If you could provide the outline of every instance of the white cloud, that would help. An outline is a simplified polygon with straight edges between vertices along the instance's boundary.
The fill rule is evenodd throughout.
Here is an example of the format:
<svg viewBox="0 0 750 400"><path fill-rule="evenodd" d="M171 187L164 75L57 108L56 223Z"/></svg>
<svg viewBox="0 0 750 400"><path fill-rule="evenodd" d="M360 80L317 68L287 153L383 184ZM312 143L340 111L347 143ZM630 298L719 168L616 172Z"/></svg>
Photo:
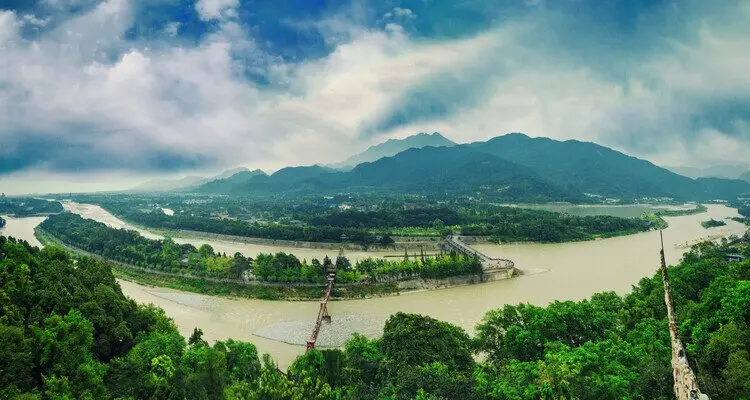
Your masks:
<svg viewBox="0 0 750 400"><path fill-rule="evenodd" d="M229 18L236 17L236 8L239 4L239 0L198 0L196 3L196 10L203 20L225 19Z"/></svg>
<svg viewBox="0 0 750 400"><path fill-rule="evenodd" d="M385 20L392 19L399 19L397 18L406 19L413 19L417 17L412 10L407 8L395 7L393 10L385 13L382 18Z"/></svg>
<svg viewBox="0 0 750 400"><path fill-rule="evenodd" d="M171 37L175 37L179 32L180 26L181 28L181 23L177 22L174 22L167 24L164 30L164 31L167 35Z"/></svg>
<svg viewBox="0 0 750 400"><path fill-rule="evenodd" d="M584 60L573 62L537 45L532 36L543 21L518 21L467 38L441 41L412 39L395 21L385 30L364 29L342 18L331 18L316 25L336 49L324 58L289 64L270 60L271 89L258 88L242 74L249 64L232 58L237 53L266 62L270 59L232 19L235 1L201 1L195 6L205 19L221 19L221 28L194 46L165 42L136 44L123 39L133 17L132 5L124 0L109 0L30 42L18 33L24 17L0 10L0 118L5 124L0 129L0 157L18 151L24 142L48 144L41 168L53 169L82 157L112 168L144 169L154 154L170 154L192 159L205 159L230 166L245 164L270 170L288 165L336 162L382 137L360 137L363 129L393 112L416 88L450 101L450 94L432 91L430 83L449 81L461 87L465 82L472 101L458 101L449 113L432 116L379 134L395 138L421 131L439 131L458 141L483 140L505 132L518 131L561 139L592 140L659 161L678 164L687 160L746 160L748 126L737 126L744 138L733 138L715 129L703 128L691 140L684 137L692 118L709 99L747 94L750 60L744 49L750 34L740 28L725 29L708 20L698 42L675 42L670 51L649 56L623 82L605 78ZM721 147L723 152L707 151L707 146Z"/></svg>
<svg viewBox="0 0 750 400"><path fill-rule="evenodd" d="M38 28L45 27L51 20L51 18L49 18L41 19L32 14L27 14L22 17L23 24L25 24L30 25L34 27L40 27Z"/></svg>
<svg viewBox="0 0 750 400"><path fill-rule="evenodd" d="M416 16L411 9L405 8L396 7L393 9L393 13L396 17L411 18L415 18Z"/></svg>

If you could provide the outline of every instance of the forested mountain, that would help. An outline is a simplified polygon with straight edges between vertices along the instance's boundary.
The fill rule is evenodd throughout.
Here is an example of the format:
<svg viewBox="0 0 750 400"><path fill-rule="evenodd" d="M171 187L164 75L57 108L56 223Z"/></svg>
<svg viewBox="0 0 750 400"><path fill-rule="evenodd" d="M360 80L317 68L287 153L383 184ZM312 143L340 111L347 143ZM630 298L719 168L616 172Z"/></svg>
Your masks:
<svg viewBox="0 0 750 400"><path fill-rule="evenodd" d="M384 157L391 157L401 152L412 148L416 149L429 146L434 147L449 147L456 144L439 133L435 132L431 134L421 133L407 137L403 139L390 139L380 144L372 146L363 152L352 156L346 160L332 166L340 168L351 168L365 162L372 162Z"/></svg>
<svg viewBox="0 0 750 400"><path fill-rule="evenodd" d="M529 169L492 155L480 153L464 146L430 147L406 150L393 157L387 157L371 163L360 164L348 173L339 176L348 188L357 188L389 190L424 193L447 192L471 192L480 191L498 197L510 199L541 200L552 200L556 199L579 200L583 197L581 193L552 184L545 180Z"/></svg>
<svg viewBox="0 0 750 400"><path fill-rule="evenodd" d="M648 161L629 156L609 148L593 143L573 140L559 141L547 138L532 138L520 133L513 133L494 138L486 142L473 143L469 145L473 149L495 155L515 163L529 167L541 176L559 185L571 186L583 192L620 198L649 197L672 197L680 199L698 199L727 198L746 191L750 192L750 185L739 184L717 178L706 180L694 180L674 173L666 169L659 167Z"/></svg>
<svg viewBox="0 0 750 400"><path fill-rule="evenodd" d="M247 170L236 173L227 177L210 181L194 189L188 189L188 190L197 192L208 193L228 193L232 191L234 187L245 185L252 179L259 176L266 176L265 172L258 169L251 171Z"/></svg>
<svg viewBox="0 0 750 400"><path fill-rule="evenodd" d="M199 193L241 194L243 195L270 194L290 192L300 192L319 189L322 184L318 179L324 175L334 174L336 170L316 165L314 166L286 167L268 176L262 171L258 170L241 173L225 179L213 181L194 190Z"/></svg>
<svg viewBox="0 0 750 400"><path fill-rule="evenodd" d="M703 189L705 198L718 199L731 199L736 197L741 194L746 193L750 194L750 183L743 180L735 179L709 178L699 178L695 180L700 184Z"/></svg>
<svg viewBox="0 0 750 400"><path fill-rule="evenodd" d="M291 183L296 183L311 179L317 178L329 174L337 172L333 169L317 165L312 166L288 167L279 170L270 176L275 180Z"/></svg>
<svg viewBox="0 0 750 400"><path fill-rule="evenodd" d="M699 189L698 185L692 180L656 166L649 162L625 155L609 148L592 143L571 140L562 142L546 138L531 138L521 133L513 133L494 138L486 142L473 143L469 146L479 151L486 152L529 167L541 175L557 183L571 185L584 192L616 197L633 196L656 196L689 195Z"/></svg>
<svg viewBox="0 0 750 400"><path fill-rule="evenodd" d="M679 175L651 163L593 143L571 140L562 142L546 138L531 138L518 132L482 142L446 147L432 147L412 148L391 156L360 164L349 171L340 172L321 166L295 167L285 168L269 176L246 173L215 181L197 188L195 192L217 194L259 195L340 191L375 191L385 193L436 194L444 193L473 194L478 193L491 198L513 201L585 201L584 193L623 199L636 199L644 197L666 197L685 200L731 199L743 193L750 193L750 182L713 178L701 178L696 180Z"/></svg>
<svg viewBox="0 0 750 400"><path fill-rule="evenodd" d="M340 190L433 194L437 192L466 193L482 192L492 197L510 200L537 201L567 200L576 201L584 198L580 192L555 185L543 179L531 170L489 154L478 152L465 146L429 147L408 150L391 157L385 157L370 163L364 163L347 172L337 172L320 166L285 168L269 176L254 177L242 182L234 182L233 178L213 182L198 189L202 193L248 194L293 193Z"/></svg>

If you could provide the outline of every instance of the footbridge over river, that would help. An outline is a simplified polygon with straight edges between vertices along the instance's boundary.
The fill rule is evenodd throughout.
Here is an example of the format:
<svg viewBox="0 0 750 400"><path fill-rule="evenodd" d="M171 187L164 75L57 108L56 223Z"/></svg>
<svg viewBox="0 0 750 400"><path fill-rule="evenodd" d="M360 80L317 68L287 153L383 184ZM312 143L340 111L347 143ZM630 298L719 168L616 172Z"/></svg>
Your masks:
<svg viewBox="0 0 750 400"><path fill-rule="evenodd" d="M491 281L510 278L518 273L513 261L507 259L497 258L493 258L473 248L462 241L460 236L448 235L443 243L443 247L447 250L453 250L468 255L477 257L483 266L482 281Z"/></svg>

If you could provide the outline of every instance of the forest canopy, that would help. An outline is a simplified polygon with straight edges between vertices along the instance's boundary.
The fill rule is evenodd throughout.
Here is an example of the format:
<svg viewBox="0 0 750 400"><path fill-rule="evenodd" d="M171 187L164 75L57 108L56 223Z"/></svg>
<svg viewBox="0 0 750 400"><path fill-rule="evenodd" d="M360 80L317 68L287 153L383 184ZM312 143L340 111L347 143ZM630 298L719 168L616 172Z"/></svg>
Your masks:
<svg viewBox="0 0 750 400"><path fill-rule="evenodd" d="M140 306L124 296L107 263L84 257L74 261L63 250L52 247L41 250L10 238L0 237L0 398L237 399L253 400L342 399L589 399L626 398L673 399L669 339L660 276L642 279L629 295L602 292L582 301L557 301L545 307L523 304L488 311L473 337L457 326L421 315L397 313L386 321L381 338L373 339L354 334L342 349L314 350L298 357L283 374L269 356L260 356L253 344L231 340L207 343L199 326L187 341L158 307ZM715 399L742 399L750 395L750 262L726 262L726 253L740 251L750 257L750 250L737 245L704 243L694 247L679 265L669 269L680 332L704 393Z"/></svg>

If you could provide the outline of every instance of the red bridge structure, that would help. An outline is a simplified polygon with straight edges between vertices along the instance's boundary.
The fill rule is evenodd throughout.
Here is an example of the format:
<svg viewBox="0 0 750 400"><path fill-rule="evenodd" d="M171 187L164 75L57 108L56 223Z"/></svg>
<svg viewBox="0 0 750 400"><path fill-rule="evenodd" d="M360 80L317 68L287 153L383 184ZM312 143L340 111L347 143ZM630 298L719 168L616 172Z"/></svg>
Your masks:
<svg viewBox="0 0 750 400"><path fill-rule="evenodd" d="M336 265L334 264L331 269L328 270L326 278L327 280L327 284L325 294L323 298L320 302L319 310L315 324L306 344L306 351L308 351L315 348L317 339L323 322L330 323L331 321L331 317L327 309L327 305L334 283L336 275ZM339 258L343 257L343 249L342 247L339 253Z"/></svg>

